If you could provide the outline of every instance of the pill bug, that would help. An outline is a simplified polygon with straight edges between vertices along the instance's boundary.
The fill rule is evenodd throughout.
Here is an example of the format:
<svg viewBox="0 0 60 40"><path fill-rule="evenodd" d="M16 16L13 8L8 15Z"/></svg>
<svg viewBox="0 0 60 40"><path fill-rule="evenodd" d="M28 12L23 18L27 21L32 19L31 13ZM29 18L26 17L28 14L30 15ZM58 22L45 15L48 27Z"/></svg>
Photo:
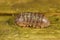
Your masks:
<svg viewBox="0 0 60 40"><path fill-rule="evenodd" d="M50 21L43 15L45 14L40 13L36 13L29 12L25 13L21 13L16 16L15 21L16 24L22 27L30 27L37 28L41 28L48 27L50 25Z"/></svg>

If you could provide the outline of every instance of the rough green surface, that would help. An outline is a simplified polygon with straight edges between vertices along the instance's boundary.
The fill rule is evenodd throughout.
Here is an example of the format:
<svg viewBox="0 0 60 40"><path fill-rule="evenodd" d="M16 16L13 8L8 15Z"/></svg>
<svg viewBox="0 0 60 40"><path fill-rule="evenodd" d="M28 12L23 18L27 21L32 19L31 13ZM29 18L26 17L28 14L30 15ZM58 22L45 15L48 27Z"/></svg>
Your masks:
<svg viewBox="0 0 60 40"><path fill-rule="evenodd" d="M48 15L49 20L50 18L51 24L49 27L40 29L30 28L22 28L16 25L14 25L13 21L13 17L11 16L0 16L0 40L60 40L60 16L58 15L59 16L55 15L52 15L52 12L50 16L50 14L45 14ZM9 21L10 22L7 21L8 19ZM58 12L57 14L59 14Z"/></svg>
<svg viewBox="0 0 60 40"><path fill-rule="evenodd" d="M51 25L49 27L40 29L30 28L22 28L16 25L15 26L14 20L12 16L0 16L0 40L60 40L60 0L0 0L0 13L13 13L26 12L37 12L48 13L46 14L48 18L51 22ZM56 13L56 14L55 15L55 13Z"/></svg>

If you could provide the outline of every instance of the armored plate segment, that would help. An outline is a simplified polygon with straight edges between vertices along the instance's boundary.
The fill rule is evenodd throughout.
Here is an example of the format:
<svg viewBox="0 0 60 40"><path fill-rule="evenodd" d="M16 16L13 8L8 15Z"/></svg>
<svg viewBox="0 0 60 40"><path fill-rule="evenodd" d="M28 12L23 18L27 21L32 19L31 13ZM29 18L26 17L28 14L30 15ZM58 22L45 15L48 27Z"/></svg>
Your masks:
<svg viewBox="0 0 60 40"><path fill-rule="evenodd" d="M41 28L48 27L50 25L50 21L43 15L45 14L39 13L32 13L28 12L30 13L22 13L18 14L15 20L16 24L22 27L28 27Z"/></svg>

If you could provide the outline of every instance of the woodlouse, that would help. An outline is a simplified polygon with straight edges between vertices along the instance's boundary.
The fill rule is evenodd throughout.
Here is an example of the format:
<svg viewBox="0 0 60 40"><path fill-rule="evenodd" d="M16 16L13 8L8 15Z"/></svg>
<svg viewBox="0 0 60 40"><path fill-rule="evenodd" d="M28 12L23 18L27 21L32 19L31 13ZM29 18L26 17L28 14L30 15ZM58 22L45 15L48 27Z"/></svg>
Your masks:
<svg viewBox="0 0 60 40"><path fill-rule="evenodd" d="M34 13L28 12L30 13L22 13L18 14L15 21L17 25L24 27L28 27L41 28L48 27L50 25L50 21L43 15L45 14L39 13Z"/></svg>

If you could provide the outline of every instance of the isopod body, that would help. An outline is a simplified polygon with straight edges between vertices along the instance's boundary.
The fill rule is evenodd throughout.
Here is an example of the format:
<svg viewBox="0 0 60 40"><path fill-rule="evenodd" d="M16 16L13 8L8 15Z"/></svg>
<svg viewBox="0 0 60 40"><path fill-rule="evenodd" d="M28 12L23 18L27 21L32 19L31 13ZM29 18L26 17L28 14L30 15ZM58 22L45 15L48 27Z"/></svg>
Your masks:
<svg viewBox="0 0 60 40"><path fill-rule="evenodd" d="M16 24L23 27L28 27L41 28L48 27L50 25L50 21L43 15L45 14L39 13L32 13L28 12L30 13L22 13L18 14L15 20Z"/></svg>

